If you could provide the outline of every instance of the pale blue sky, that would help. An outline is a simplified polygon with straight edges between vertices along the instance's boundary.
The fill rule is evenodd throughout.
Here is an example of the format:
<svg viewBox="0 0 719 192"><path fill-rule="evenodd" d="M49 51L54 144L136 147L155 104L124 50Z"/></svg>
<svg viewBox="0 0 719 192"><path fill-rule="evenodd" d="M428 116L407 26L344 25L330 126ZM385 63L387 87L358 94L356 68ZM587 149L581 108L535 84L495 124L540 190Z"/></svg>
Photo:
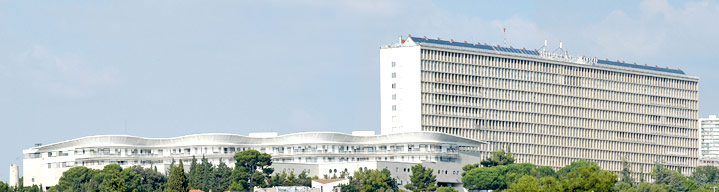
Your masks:
<svg viewBox="0 0 719 192"><path fill-rule="evenodd" d="M305 131L328 131L379 130L379 46L396 42L398 36L413 35L498 44L502 41L502 28L507 28L509 43L515 47L539 48L546 38L555 49L560 39L571 53L682 69L689 74L700 77L700 116L719 112L719 91L714 89L719 83L718 62L719 4L715 1L543 1L539 2L511 1L341 1L319 0L285 1L85 1L0 1L0 125L3 135L0 141L0 180L7 181L9 163L22 163L21 151L37 142L46 144L89 135L106 134L126 134L150 137L167 137L198 133L216 132L245 134L258 131L286 133Z"/></svg>

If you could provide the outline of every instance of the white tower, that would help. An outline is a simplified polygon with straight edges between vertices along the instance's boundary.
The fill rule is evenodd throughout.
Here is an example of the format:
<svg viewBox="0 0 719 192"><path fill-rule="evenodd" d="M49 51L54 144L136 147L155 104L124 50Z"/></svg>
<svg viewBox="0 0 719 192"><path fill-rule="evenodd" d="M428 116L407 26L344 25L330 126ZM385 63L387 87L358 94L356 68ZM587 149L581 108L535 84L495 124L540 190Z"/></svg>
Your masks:
<svg viewBox="0 0 719 192"><path fill-rule="evenodd" d="M19 170L18 165L14 164L12 164L10 165L9 176L9 186L17 188L19 184Z"/></svg>

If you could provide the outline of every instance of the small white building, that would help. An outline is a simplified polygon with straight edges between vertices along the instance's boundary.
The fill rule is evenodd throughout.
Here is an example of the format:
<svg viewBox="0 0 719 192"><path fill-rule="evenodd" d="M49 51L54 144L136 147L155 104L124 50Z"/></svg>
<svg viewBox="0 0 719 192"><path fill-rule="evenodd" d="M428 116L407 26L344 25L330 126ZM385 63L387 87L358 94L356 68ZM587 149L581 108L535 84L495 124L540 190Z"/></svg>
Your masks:
<svg viewBox="0 0 719 192"><path fill-rule="evenodd" d="M335 189L335 187L341 184L349 184L349 179L341 178L337 178L339 179L316 179L311 181L312 188L316 188L320 189L321 192L339 192L339 188Z"/></svg>
<svg viewBox="0 0 719 192"><path fill-rule="evenodd" d="M9 183L8 183L10 187L19 187L19 170L18 165L14 164L12 164L10 165L9 174Z"/></svg>
<svg viewBox="0 0 719 192"><path fill-rule="evenodd" d="M715 115L709 115L708 118L699 118L700 136L700 148L700 161L709 161L707 160L718 161L719 159L719 118Z"/></svg>

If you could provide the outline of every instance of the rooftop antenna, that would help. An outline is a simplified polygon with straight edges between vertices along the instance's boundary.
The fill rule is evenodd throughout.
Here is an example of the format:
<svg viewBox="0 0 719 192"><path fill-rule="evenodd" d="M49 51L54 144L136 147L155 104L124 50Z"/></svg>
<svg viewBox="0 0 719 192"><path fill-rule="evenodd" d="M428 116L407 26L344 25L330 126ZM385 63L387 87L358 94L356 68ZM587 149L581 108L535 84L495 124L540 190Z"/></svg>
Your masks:
<svg viewBox="0 0 719 192"><path fill-rule="evenodd" d="M540 48L542 49L542 52L546 52L547 42L548 42L545 38L544 42L544 46Z"/></svg>
<svg viewBox="0 0 719 192"><path fill-rule="evenodd" d="M504 42L503 42L505 47L508 47L507 42L506 32L506 28L503 28L504 34Z"/></svg>

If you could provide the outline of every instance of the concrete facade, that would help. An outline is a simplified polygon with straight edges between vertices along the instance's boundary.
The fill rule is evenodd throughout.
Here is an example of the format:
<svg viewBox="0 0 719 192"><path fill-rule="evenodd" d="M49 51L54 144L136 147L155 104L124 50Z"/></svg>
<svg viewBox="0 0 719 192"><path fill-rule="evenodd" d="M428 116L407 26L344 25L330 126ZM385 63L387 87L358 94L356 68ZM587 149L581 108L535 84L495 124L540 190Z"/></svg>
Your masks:
<svg viewBox="0 0 719 192"><path fill-rule="evenodd" d="M361 168L378 169L387 168L404 183L409 182L406 169L420 163L437 170L443 170L443 174L438 174L437 181L452 186L461 186L461 165L479 161L478 154L460 150L466 147L481 147L484 142L437 132L411 132L382 135L370 135L360 132L356 135L322 132L324 133L299 133L283 135L271 134L251 134L247 136L228 134L207 134L193 135L171 138L148 138L120 135L90 136L32 148L24 150L23 171L25 186L40 185L47 187L56 185L63 172L75 166L83 166L95 169L100 169L109 164L118 164L124 168L137 165L148 168L154 166L159 170L168 171L172 160L183 161L187 172L193 156L200 158L204 156L212 163L216 165L222 161L230 167L234 167L233 155L237 152L252 149L272 155L273 167L277 173L294 171L296 175L305 170L309 177L316 176L322 178L325 174L330 177L343 171L350 175Z"/></svg>
<svg viewBox="0 0 719 192"><path fill-rule="evenodd" d="M408 37L397 43L380 48L381 134L417 131L436 131L489 142L490 144L474 149L484 154L497 149L510 149L518 161L559 168L579 159L594 161L605 170L620 171L623 158L630 162L634 177L649 180L649 173L655 162L660 161L686 175L696 169L698 157L698 78L686 75L680 70L587 57L574 57L561 53L493 46L472 43L413 37Z"/></svg>

